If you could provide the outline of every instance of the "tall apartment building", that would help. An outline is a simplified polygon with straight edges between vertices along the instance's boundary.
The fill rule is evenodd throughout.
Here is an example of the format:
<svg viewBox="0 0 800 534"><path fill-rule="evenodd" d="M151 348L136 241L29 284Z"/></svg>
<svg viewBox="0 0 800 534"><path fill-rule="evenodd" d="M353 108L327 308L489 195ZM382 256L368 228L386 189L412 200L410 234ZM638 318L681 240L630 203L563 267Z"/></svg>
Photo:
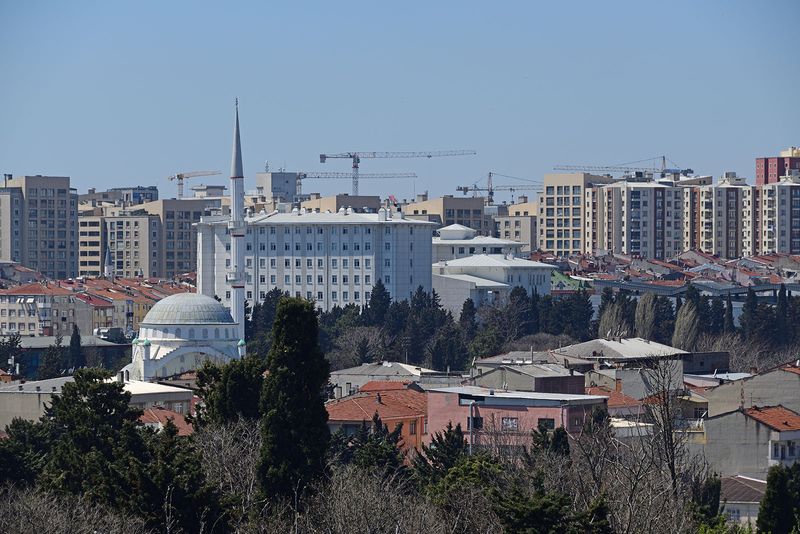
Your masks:
<svg viewBox="0 0 800 534"><path fill-rule="evenodd" d="M9 236L12 243L8 251L12 258L52 279L78 276L77 192L70 188L70 177L36 176L6 177L0 198L0 234Z"/></svg>
<svg viewBox="0 0 800 534"><path fill-rule="evenodd" d="M779 156L775 157L766 157L756 158L756 185L761 185L778 182L792 170L800 170L800 148L796 147L791 147L786 150L781 151Z"/></svg>
<svg viewBox="0 0 800 534"><path fill-rule="evenodd" d="M750 194L745 205L744 215L745 237L743 254L750 255L775 253L800 254L800 171L793 170L778 182L765 184L759 187L751 188Z"/></svg>
<svg viewBox="0 0 800 534"><path fill-rule="evenodd" d="M24 199L21 190L18 188L0 187L0 259L10 261L21 262L23 253L22 218Z"/></svg>
<svg viewBox="0 0 800 534"><path fill-rule="evenodd" d="M78 225L79 237L79 258L78 275L82 277L99 277L104 274L105 242L104 217L98 212L102 210L79 211Z"/></svg>
<svg viewBox="0 0 800 534"><path fill-rule="evenodd" d="M522 252L531 252L536 250L538 246L537 221L538 213L538 203L535 201L528 201L527 197L521 196L518 203L507 206L507 214L499 215L495 218L498 236L503 239L511 240L522 243Z"/></svg>
<svg viewBox="0 0 800 534"><path fill-rule="evenodd" d="M545 174L542 192L539 196L538 237L538 249L551 252L558 256L569 256L583 253L586 248L585 230L587 213L584 207L584 200L588 190L596 186L614 182L610 176L601 176L584 173L568 173L566 174Z"/></svg>
<svg viewBox="0 0 800 534"><path fill-rule="evenodd" d="M666 259L682 252L682 193L679 187L651 181L622 181L616 183L587 189L585 196L586 221L585 240L585 253L610 252L648 258Z"/></svg>
<svg viewBox="0 0 800 534"><path fill-rule="evenodd" d="M683 250L693 249L716 255L722 258L736 258L742 255L746 229L744 214L751 196L752 186L748 185L744 178L736 176L735 172L727 172L715 185L683 186Z"/></svg>
<svg viewBox="0 0 800 534"><path fill-rule="evenodd" d="M148 264L152 276L171 279L183 273L195 271L197 267L197 230L194 224L199 222L202 216L211 214L211 209L220 209L222 204L221 198L203 198L163 199L138 205L137 208L148 214L157 216L159 223L154 229L148 217L148 243L156 242L155 250L148 251ZM131 256L127 255L127 245L124 245L123 250L117 249L117 266L120 261L119 254L123 251L123 270L127 268L127 261L131 260L131 269L134 264L133 247L130 248ZM144 218L139 221L139 232L144 230ZM154 252L157 252L157 267L153 268ZM138 260L143 271L143 257L140 253ZM119 228L115 219L115 232ZM129 229L134 232L134 226L130 225ZM153 236L154 231L158 237ZM144 241L140 239L140 245Z"/></svg>
<svg viewBox="0 0 800 534"><path fill-rule="evenodd" d="M456 197L449 195L432 199L428 198L427 194L417 195L416 201L407 204L402 207L402 211L407 218L432 221L442 226L457 224L474 229L481 235L492 236L494 232L494 222L491 216L485 212L485 199L481 197Z"/></svg>
<svg viewBox="0 0 800 534"><path fill-rule="evenodd" d="M431 277L433 224L406 218L400 213L391 213L383 209L376 213L356 213L343 208L335 213L321 213L295 209L292 213L278 213L248 217L245 241L245 298L252 302L264 299L267 292L276 287L293 295L311 300L324 310L349 304L365 305L369 301L373 285L380 279L394 299L406 299L419 286L430 292ZM227 217L204 217L198 224L198 293L219 297L230 307L230 291L225 274L230 268L230 237Z"/></svg>
<svg viewBox="0 0 800 534"><path fill-rule="evenodd" d="M164 252L161 239L162 235L161 219L158 215L146 213L143 209L137 210L121 211L114 215L103 217L104 232L114 275L121 278L150 277L159 277L172 278L162 272L162 256ZM101 261L101 275L103 265Z"/></svg>

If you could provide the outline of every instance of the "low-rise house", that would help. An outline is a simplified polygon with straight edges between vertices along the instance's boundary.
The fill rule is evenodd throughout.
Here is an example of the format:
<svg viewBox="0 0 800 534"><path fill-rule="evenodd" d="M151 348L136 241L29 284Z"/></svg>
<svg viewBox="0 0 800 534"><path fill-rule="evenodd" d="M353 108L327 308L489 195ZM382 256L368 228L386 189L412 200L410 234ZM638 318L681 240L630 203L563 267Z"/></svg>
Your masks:
<svg viewBox="0 0 800 534"><path fill-rule="evenodd" d="M469 385L502 390L529 391L552 393L584 394L584 378L582 374L566 368L558 364L544 363L533 363L522 365L503 365L469 378Z"/></svg>
<svg viewBox="0 0 800 534"><path fill-rule="evenodd" d="M122 356L130 348L130 344L117 344L93 335L81 335L81 344L83 355L88 359L87 364L98 363L109 365ZM20 361L21 365L21 374L27 377L35 377L39 365L45 353L51 345L55 345L57 336L37 336L35 337L21 337L20 341L21 355ZM68 350L71 340L71 335L64 335L61 341L64 351Z"/></svg>
<svg viewBox="0 0 800 534"><path fill-rule="evenodd" d="M73 324L88 334L89 309L70 289L64 288L57 283L44 282L23 285L0 291L0 334L9 334L18 333L23 336L66 335L72 331Z"/></svg>
<svg viewBox="0 0 800 534"><path fill-rule="evenodd" d="M486 372L492 369L503 366L522 366L532 364L557 364L567 369L582 373L592 370L595 366L595 362L585 359L557 353L552 351L542 352L536 352L532 351L511 351L506 353L477 360L474 364L474 373Z"/></svg>
<svg viewBox="0 0 800 534"><path fill-rule="evenodd" d="M721 477L720 504L724 507L723 512L729 520L737 522L744 526L755 526L760 508L760 504L766 490L766 481L743 476L736 475Z"/></svg>
<svg viewBox="0 0 800 534"><path fill-rule="evenodd" d="M426 421L427 413L427 397L425 392L413 382L389 381L373 381L363 385L357 393L330 401L326 405L328 416L328 426L332 433L341 430L347 435L351 435L359 431L363 424L370 424L376 412L389 430L393 431L398 425L402 425L401 434L402 441L401 448L404 452L412 448L420 451L427 429Z"/></svg>
<svg viewBox="0 0 800 534"><path fill-rule="evenodd" d="M708 401L709 417L732 411L743 405L782 405L794 411L800 412L800 363L794 361L739 380L728 382L707 390L703 395Z"/></svg>
<svg viewBox="0 0 800 534"><path fill-rule="evenodd" d="M170 422L176 427L179 436L187 436L192 434L194 430L192 425L188 422L183 414L170 410L161 406L156 405L145 409L139 419L144 425L157 431L162 430Z"/></svg>
<svg viewBox="0 0 800 534"><path fill-rule="evenodd" d="M503 391L473 386L429 389L428 394L428 437L446 428L447 423L460 424L466 433L473 427L473 443L478 446L491 440L494 433L508 433L510 440L526 444L531 431L542 425L549 429L564 427L569 433L580 431L594 408L606 409L606 397L599 396L513 391Z"/></svg>
<svg viewBox="0 0 800 534"><path fill-rule="evenodd" d="M368 382L379 381L418 382L422 373L435 373L432 370L417 366L396 362L379 362L375 363L367 363L354 367L331 372L329 382L333 398L339 398L356 392Z"/></svg>
<svg viewBox="0 0 800 534"><path fill-rule="evenodd" d="M4 429L15 417L33 421L38 420L44 413L45 407L50 405L53 397L61 394L64 384L74 381L72 376L44 380L16 383L0 386L0 429ZM133 381L124 381L124 391L131 393L130 405L141 410L157 406L182 414L189 413L193 392L186 389L145 382Z"/></svg>
<svg viewBox="0 0 800 534"><path fill-rule="evenodd" d="M723 475L741 475L765 480L768 471L771 466L780 464L788 466L800 460L800 414L783 406L754 406L710 417L704 420L701 427L689 430L685 433L690 451L697 453L702 452L713 470Z"/></svg>

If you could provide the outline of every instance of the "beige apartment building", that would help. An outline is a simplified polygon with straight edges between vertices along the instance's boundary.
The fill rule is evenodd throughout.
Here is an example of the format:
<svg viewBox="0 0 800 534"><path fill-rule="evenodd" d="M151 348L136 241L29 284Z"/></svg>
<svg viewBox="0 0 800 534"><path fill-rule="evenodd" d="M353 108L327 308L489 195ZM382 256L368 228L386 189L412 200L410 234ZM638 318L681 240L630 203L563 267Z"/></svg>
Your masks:
<svg viewBox="0 0 800 534"><path fill-rule="evenodd" d="M622 181L588 189L585 196L586 222L585 239L586 253L591 254L613 252L644 258L667 259L682 252L682 191L679 187L651 181Z"/></svg>
<svg viewBox="0 0 800 534"><path fill-rule="evenodd" d="M780 181L750 188L744 202L743 221L744 232L743 253L747 255L778 253L791 254L800 254L800 172L791 170L789 175L781 177Z"/></svg>
<svg viewBox="0 0 800 534"><path fill-rule="evenodd" d="M12 243L8 249L11 259L40 272L47 278L60 279L78 276L77 192L70 187L70 177L33 176L5 177L0 202L0 235L10 237Z"/></svg>
<svg viewBox="0 0 800 534"><path fill-rule="evenodd" d="M518 203L507 205L507 214L499 215L494 218L497 226L498 237L503 239L515 241L522 244L521 251L526 253L535 251L538 247L537 221L538 213L538 202L534 201L528 201L527 196L521 196Z"/></svg>
<svg viewBox="0 0 800 534"><path fill-rule="evenodd" d="M327 212L336 213L343 208L351 208L357 212L377 212L381 206L381 199L377 196L366 196L364 195L354 196L347 194L338 194L334 196L322 197L317 193L312 193L309 200L301 202L300 207L308 210L317 211L323 213Z"/></svg>
<svg viewBox="0 0 800 534"><path fill-rule="evenodd" d="M160 245L161 231L161 218L157 215L151 215L142 210L121 211L114 215L104 217L104 226L109 257L114 276L123 278L150 277L163 277L161 266L162 246Z"/></svg>
<svg viewBox="0 0 800 534"><path fill-rule="evenodd" d="M78 275L82 277L99 277L104 274L105 242L104 219L99 209L79 212L78 222L79 242L79 262Z"/></svg>
<svg viewBox="0 0 800 534"><path fill-rule="evenodd" d="M451 195L429 199L427 194L417 195L416 201L407 204L402 207L403 214L408 218L435 222L443 226L458 224L471 228L484 236L492 236L494 232L494 221L490 215L485 212L485 199L481 197L455 197Z"/></svg>
<svg viewBox="0 0 800 534"><path fill-rule="evenodd" d="M613 179L609 176L601 176L584 173L568 173L564 174L545 174L542 191L539 196L538 230L538 249L551 252L558 256L569 256L583 253L586 249L585 229L587 213L584 207L584 200L588 190L600 185L612 183Z"/></svg>
<svg viewBox="0 0 800 534"><path fill-rule="evenodd" d="M67 336L71 334L73 325L77 325L82 333L90 333L92 328L91 311L77 296L74 292L51 282L40 283L36 282L0 291L0 335L18 333L24 336L58 335Z"/></svg>
<svg viewBox="0 0 800 534"><path fill-rule="evenodd" d="M745 220L745 211L750 209L747 202L752 201L752 186L748 185L745 179L737 176L735 172L726 172L718 182L712 185L690 186L683 188L683 210L684 214L683 233L684 249L698 250L725 258L737 258L742 256L746 230Z"/></svg>

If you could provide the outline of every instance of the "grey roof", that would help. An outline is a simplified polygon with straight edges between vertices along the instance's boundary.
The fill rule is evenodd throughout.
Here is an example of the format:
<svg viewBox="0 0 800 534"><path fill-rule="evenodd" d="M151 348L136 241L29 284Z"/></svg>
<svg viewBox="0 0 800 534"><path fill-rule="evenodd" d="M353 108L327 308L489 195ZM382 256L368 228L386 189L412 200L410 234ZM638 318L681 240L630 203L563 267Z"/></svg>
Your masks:
<svg viewBox="0 0 800 534"><path fill-rule="evenodd" d="M766 481L740 476L727 476L721 478L721 483L720 500L735 503L759 503L763 497L766 489Z"/></svg>
<svg viewBox="0 0 800 534"><path fill-rule="evenodd" d="M64 384L74 381L73 376L65 376L50 379L11 384L0 387L0 393L10 393L14 392L31 393L60 393Z"/></svg>
<svg viewBox="0 0 800 534"><path fill-rule="evenodd" d="M605 396L538 392L516 391L494 390L494 389L475 386L457 386L459 387L430 388L429 392L458 394L482 397L491 397L501 399L515 399L535 401L603 401L608 400Z"/></svg>
<svg viewBox="0 0 800 534"><path fill-rule="evenodd" d="M583 358L605 358L616 359L641 358L687 354L687 352L677 348L646 340L641 338L609 339L598 338L594 340L572 345L558 349L552 352Z"/></svg>
<svg viewBox="0 0 800 534"><path fill-rule="evenodd" d="M157 302L147 314L141 324L142 326L155 325L168 325L235 324L229 310L214 298L194 293L179 293L165 298Z"/></svg>
<svg viewBox="0 0 800 534"><path fill-rule="evenodd" d="M414 378L419 379L421 372L435 372L429 369L412 365L396 362L381 362L377 363L367 363L354 367L331 372L331 378L342 375L378 376L387 378L391 377Z"/></svg>
<svg viewBox="0 0 800 534"><path fill-rule="evenodd" d="M55 344L56 336L40 336L30 337L22 336L20 342L22 349L43 349ZM127 346L125 345L120 345L92 335L81 335L81 342L82 346L110 347ZM66 347L70 345L71 336L63 336L62 341L62 346Z"/></svg>

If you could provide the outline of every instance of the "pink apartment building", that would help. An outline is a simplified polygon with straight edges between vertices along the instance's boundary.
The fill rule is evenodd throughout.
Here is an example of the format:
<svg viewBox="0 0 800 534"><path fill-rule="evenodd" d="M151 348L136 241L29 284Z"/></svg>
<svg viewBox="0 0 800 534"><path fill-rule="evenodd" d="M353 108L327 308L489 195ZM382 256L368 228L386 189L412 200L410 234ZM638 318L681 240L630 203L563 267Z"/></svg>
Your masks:
<svg viewBox="0 0 800 534"><path fill-rule="evenodd" d="M472 386L428 389L428 432L425 437L428 442L433 434L444 429L450 421L454 426L460 423L465 435L474 421L474 444L480 446L482 437L489 431L516 433L523 440L527 440L531 430L536 429L540 423L549 429L563 427L570 433L580 431L595 407L606 409L608 400L606 396L495 390Z"/></svg>

